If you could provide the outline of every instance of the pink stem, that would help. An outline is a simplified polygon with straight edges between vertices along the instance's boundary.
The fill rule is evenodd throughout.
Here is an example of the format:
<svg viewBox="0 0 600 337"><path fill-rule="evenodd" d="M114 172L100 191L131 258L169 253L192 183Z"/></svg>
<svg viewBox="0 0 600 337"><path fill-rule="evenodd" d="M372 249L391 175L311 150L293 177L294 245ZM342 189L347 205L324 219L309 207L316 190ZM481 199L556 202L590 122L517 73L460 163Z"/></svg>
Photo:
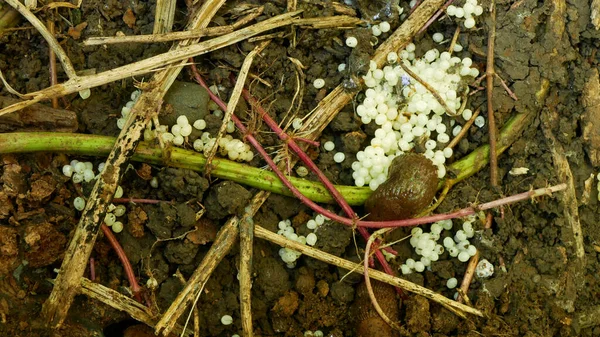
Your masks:
<svg viewBox="0 0 600 337"><path fill-rule="evenodd" d="M132 293L138 302L141 302L140 291L141 293L141 288L137 282L133 269L122 247L112 232L110 228L103 223L101 226L103 232L107 239L110 243L117 254L123 266L126 275L129 281L131 288Z"/></svg>
<svg viewBox="0 0 600 337"><path fill-rule="evenodd" d="M304 138L300 137L294 137L295 140L303 142L311 145L315 147L317 147L321 144L319 142Z"/></svg>
<svg viewBox="0 0 600 337"><path fill-rule="evenodd" d="M90 263L90 279L91 281L95 281L96 277L95 268L95 261L93 257L91 257L89 261Z"/></svg>

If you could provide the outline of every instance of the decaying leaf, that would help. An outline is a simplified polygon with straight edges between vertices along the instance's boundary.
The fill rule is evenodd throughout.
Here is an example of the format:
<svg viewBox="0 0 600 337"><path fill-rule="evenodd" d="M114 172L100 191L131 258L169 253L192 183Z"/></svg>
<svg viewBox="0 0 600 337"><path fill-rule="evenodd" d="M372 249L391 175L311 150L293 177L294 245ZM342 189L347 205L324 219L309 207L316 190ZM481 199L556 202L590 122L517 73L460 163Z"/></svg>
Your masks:
<svg viewBox="0 0 600 337"><path fill-rule="evenodd" d="M136 20L136 18L131 8L128 8L124 15L123 16L123 20L125 24L131 28L133 28L135 24Z"/></svg>
<svg viewBox="0 0 600 337"><path fill-rule="evenodd" d="M81 37L81 33L87 26L87 22L83 22L74 27L69 27L68 34L70 36L74 39L77 40Z"/></svg>

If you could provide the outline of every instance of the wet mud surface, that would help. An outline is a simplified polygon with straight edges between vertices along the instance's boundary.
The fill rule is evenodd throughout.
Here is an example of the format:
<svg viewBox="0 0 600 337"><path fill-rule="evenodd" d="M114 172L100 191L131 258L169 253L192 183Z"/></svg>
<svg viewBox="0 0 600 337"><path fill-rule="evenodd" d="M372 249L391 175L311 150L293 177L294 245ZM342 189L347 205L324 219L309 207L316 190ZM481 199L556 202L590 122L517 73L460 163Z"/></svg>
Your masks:
<svg viewBox="0 0 600 337"><path fill-rule="evenodd" d="M252 302L255 336L303 336L306 330L322 330L326 336L366 336L361 329L376 329L384 336L600 336L600 222L596 174L599 170L597 97L599 32L591 26L588 1L498 1L497 5L496 70L519 99L509 98L499 81L494 81L494 105L496 124L501 126L515 113L529 113L528 124L521 136L499 159L500 188L491 188L488 167L452 188L436 212L446 212L508 195L563 182L553 151L564 155L572 172L578 215L583 234L584 257L578 258L567 206L560 195L518 203L494 212L494 227L483 231L483 221L476 221L474 245L497 269L490 279L475 279L467 293L472 304L485 313L485 318L461 318L439 305L409 293L403 300L388 289L381 290L391 313L401 325L400 332L378 327L377 314L361 311L365 301L362 278L303 255L291 270L278 257L279 246L255 239ZM84 296L77 296L65 325L59 333L48 329L39 317L41 306L53 287L47 280L55 277L79 214L71 205L75 197L89 192L92 184L74 184L60 171L73 157L60 154L41 153L34 155L2 155L0 163L0 336L149 336L153 333L113 308ZM220 228L230 216L240 214L257 191L236 183L214 179L192 171L133 163L122 182L126 197L162 200L159 204L128 204L124 231L117 235L151 304L159 313L167 309L184 285L174 274L177 270L187 279L204 257ZM296 28L294 42L287 36L273 40L251 69L272 87L254 81L249 85L254 95L268 104L270 115L281 121L291 108L301 117L309 113L330 90L368 68L368 56L374 51L368 42L351 51L342 44L347 35L371 37L367 28L313 30ZM241 335L238 275L239 255L237 245L216 268L198 302L202 337ZM29 29L0 35L0 70L14 89L25 94L49 86L48 47L38 34ZM81 37L152 33L155 2L83 1L82 9L72 11L69 19L72 27L87 21ZM362 125L349 104L325 130L319 141L332 141L347 157L340 165L322 146L308 152L334 184L353 184L351 165L358 150L366 146L375 129ZM85 101L72 94L60 103L79 114L80 132L117 136L116 121L133 88L133 78L92 89L92 96ZM59 39L77 69L106 70L167 51L169 44L133 44L84 48L68 31L70 25L56 18ZM171 125L179 114L187 114L190 120L206 116L209 132L217 131L221 121L212 119L206 92L189 97L185 90L198 89L185 69L174 86L184 89L171 93L161 122ZM232 91L227 69L240 67L245 55L256 45L245 41L196 59L200 72L226 96ZM254 217L255 222L276 233L279 220L290 219L297 233L307 235L306 221L313 216L310 210L292 198L272 195ZM318 249L359 262L364 241L343 225L326 222L319 230ZM95 281L127 295L129 286L121 264L107 241L101 236L94 247ZM461 280L467 265L444 256L427 271L402 277L452 298L454 292L445 286L451 276ZM484 74L490 21L485 13L482 28L460 35L459 42ZM395 29L399 23L397 12L385 10L387 1L356 1L356 10L364 19L385 15ZM488 141L487 128L472 128L454 150L458 159ZM439 31L451 36L457 24L445 18L416 39L417 53L431 48L431 33ZM305 17L335 15L331 2L297 2ZM391 265L397 269L413 253L405 241L392 245L399 255ZM290 57L302 64L305 83L302 101L293 100L297 89L296 68ZM285 2L267 2L260 20L285 12ZM276 137L271 132L256 132L263 146L277 146ZM235 112L249 124L256 118L242 101ZM471 96L469 105L485 109L485 89ZM231 3L217 14L217 22L229 23ZM385 238L390 242L404 237L411 231L399 228ZM137 20L131 28L122 19L130 7ZM185 10L176 14L176 31L185 24ZM152 188L142 169L158 179L159 188ZM318 78L325 78L325 88L315 89L311 83ZM510 175L511 168L529 168L525 175ZM233 315L233 325L222 325L221 316ZM536 98L545 87L548 95L541 105ZM348 62L348 70L339 73L337 65ZM255 157L253 166L265 165ZM96 165L104 159L88 158ZM59 70L59 82L67 79ZM259 123L257 131L268 131ZM9 96L5 87L0 94Z"/></svg>

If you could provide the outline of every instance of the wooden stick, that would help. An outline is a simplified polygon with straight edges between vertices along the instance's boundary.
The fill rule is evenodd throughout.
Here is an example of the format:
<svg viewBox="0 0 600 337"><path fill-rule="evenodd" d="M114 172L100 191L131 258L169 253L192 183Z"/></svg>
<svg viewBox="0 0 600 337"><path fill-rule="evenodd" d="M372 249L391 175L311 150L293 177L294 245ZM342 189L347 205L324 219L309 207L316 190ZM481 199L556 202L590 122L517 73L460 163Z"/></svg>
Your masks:
<svg viewBox="0 0 600 337"><path fill-rule="evenodd" d="M0 132L23 131L33 131L76 132L78 129L78 122L76 113L72 111L63 109L56 109L40 104L35 104L17 113L12 113L0 117ZM4 96L0 96L0 107L5 106L19 102L20 100Z"/></svg>
<svg viewBox="0 0 600 337"><path fill-rule="evenodd" d="M157 83L152 90L143 93L137 101L127 119L126 124L119 136L105 164L105 168L94 187L66 252L52 292L42 307L42 313L54 329L60 327L65 319L73 299L79 287L79 281L84 272L108 205L110 204L120 178L120 174L125 170L129 161L129 157L133 154L143 132L154 116L166 92L180 71L181 67L172 67L153 75L153 83ZM205 3L192 21L192 25L207 25L225 0L213 0ZM188 42L183 41L173 52L187 47L179 47Z"/></svg>
<svg viewBox="0 0 600 337"><path fill-rule="evenodd" d="M30 100L20 102L7 107L0 110L0 115L16 111L40 101L73 93L86 89L95 87L122 79L155 71L159 68L167 66L167 70L174 63L185 61L191 57L204 54L236 43L269 30L292 24L292 18L301 12L295 12L282 14L248 27L239 30L230 34L225 35L200 43L189 45L184 40L179 44L183 47L124 66L93 75L83 76L70 80L64 83L35 92L23 95ZM174 78L164 83L172 83Z"/></svg>
<svg viewBox="0 0 600 337"><path fill-rule="evenodd" d="M65 72L70 79L77 79L77 74L69 58L56 39L53 34L51 34L43 23L26 7L17 0L6 0L7 3L14 8L30 22L34 26L47 42L58 58L62 65Z"/></svg>

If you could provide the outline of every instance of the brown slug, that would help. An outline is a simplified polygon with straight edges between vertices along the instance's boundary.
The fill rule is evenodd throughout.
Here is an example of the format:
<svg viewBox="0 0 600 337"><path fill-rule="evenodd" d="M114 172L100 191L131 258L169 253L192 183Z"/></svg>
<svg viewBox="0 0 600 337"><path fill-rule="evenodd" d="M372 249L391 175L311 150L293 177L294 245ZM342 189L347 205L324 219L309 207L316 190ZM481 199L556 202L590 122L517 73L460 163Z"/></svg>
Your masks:
<svg viewBox="0 0 600 337"><path fill-rule="evenodd" d="M352 307L352 314L355 322L356 336L361 337L371 337L375 336L382 337L392 337L397 335L393 328L384 321L379 315L373 306L370 299L365 283L361 282L356 289L356 297ZM399 308L394 287L384 283L371 279L371 283L375 297L386 316L393 321L397 322L399 318Z"/></svg>
<svg viewBox="0 0 600 337"><path fill-rule="evenodd" d="M388 179L375 190L365 202L365 209L370 213L367 219L374 221L399 220L408 218L416 214L429 205L433 199L435 195L438 183L437 169L430 160L422 155L413 153L407 153L394 158L388 172Z"/></svg>

